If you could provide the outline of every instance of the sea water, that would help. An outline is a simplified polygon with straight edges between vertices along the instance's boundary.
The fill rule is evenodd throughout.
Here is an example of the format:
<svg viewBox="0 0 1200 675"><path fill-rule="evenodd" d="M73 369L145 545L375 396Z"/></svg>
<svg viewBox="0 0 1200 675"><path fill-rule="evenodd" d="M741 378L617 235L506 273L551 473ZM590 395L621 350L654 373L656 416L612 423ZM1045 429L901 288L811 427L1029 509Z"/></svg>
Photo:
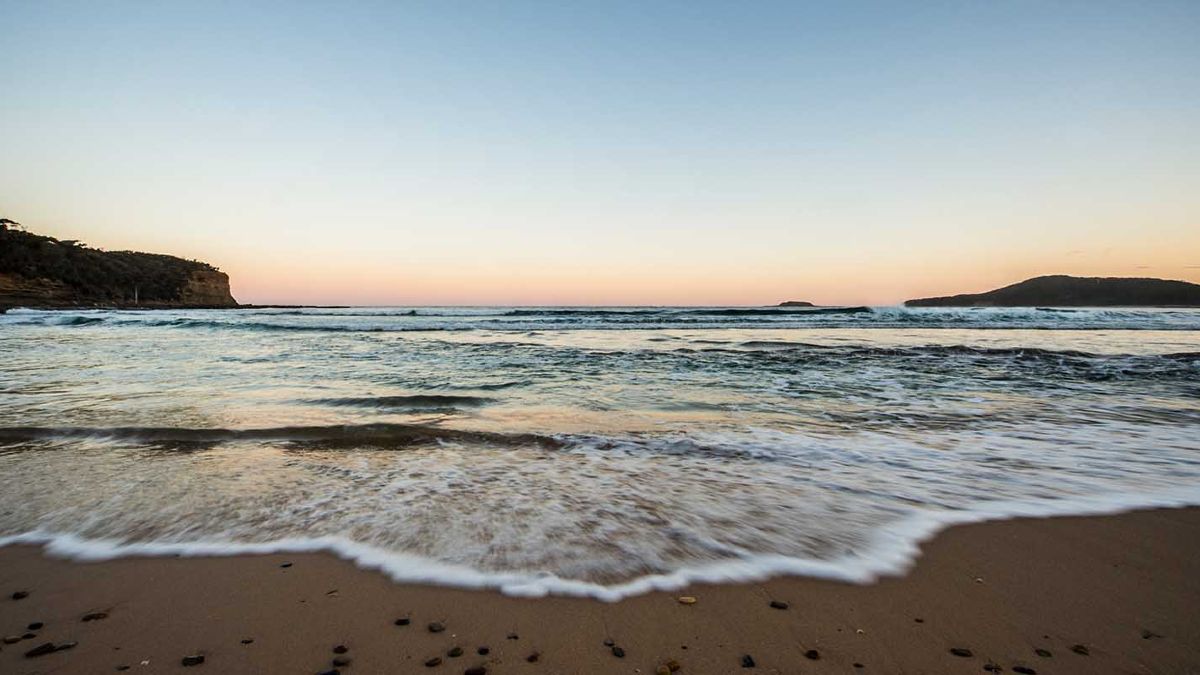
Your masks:
<svg viewBox="0 0 1200 675"><path fill-rule="evenodd" d="M1011 516L1111 512L1141 507L1200 504L1200 309L1070 309L420 308L13 312L0 316L0 542L41 542L54 554L80 558L329 550L401 580L499 588L512 594L576 594L608 599L699 580L749 580L777 574L806 574L860 582L907 569L920 541L947 524Z"/></svg>

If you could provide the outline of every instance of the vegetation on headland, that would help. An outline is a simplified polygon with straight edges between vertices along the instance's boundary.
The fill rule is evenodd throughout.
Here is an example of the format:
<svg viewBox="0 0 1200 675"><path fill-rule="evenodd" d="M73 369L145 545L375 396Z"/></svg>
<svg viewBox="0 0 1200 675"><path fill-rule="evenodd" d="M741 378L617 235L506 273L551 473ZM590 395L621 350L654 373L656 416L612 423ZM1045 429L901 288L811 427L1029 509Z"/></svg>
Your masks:
<svg viewBox="0 0 1200 675"><path fill-rule="evenodd" d="M1051 275L1033 278L989 292L907 300L904 305L913 307L992 306L997 307L1074 306L1200 306L1200 285L1183 281L1150 278L1088 277L1076 277L1064 275Z"/></svg>
<svg viewBox="0 0 1200 675"><path fill-rule="evenodd" d="M166 255L127 251L107 251L91 248L78 241L62 240L25 231L17 222L7 219L0 220L0 305L161 307L174 306L237 306L228 290L228 278L215 267L203 262Z"/></svg>

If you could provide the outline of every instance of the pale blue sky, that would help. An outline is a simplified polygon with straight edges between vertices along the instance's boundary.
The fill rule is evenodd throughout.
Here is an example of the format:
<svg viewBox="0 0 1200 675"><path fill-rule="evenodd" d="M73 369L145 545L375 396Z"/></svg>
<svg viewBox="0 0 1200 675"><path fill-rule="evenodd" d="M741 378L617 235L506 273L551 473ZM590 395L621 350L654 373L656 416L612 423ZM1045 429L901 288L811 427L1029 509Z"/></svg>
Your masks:
<svg viewBox="0 0 1200 675"><path fill-rule="evenodd" d="M1 2L0 213L38 231L105 247L154 250L210 260L232 274L241 301L384 303L759 303L795 298L834 303L890 303L918 293L969 291L1048 272L1200 279L1200 2L682 3L111 3Z"/></svg>

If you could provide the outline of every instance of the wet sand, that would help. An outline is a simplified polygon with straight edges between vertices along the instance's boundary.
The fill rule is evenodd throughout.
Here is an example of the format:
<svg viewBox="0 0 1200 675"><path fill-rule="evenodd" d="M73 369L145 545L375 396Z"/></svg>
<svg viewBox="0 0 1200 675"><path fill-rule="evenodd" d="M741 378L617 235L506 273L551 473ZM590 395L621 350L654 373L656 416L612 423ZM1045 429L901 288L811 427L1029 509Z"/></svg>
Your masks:
<svg viewBox="0 0 1200 675"><path fill-rule="evenodd" d="M1200 508L1146 511L1116 516L1019 520L952 527L924 546L924 554L909 574L864 587L804 578L780 578L761 583L694 586L683 591L650 594L615 603L570 598L516 599L489 592L394 584L382 576L326 554L189 559L133 559L81 564L47 557L39 547L17 546L0 549L0 633L23 640L0 645L0 673L80 673L127 672L318 673L332 670L334 658L348 659L340 673L484 673L615 673L654 673L671 662L683 673L982 673L993 665L1006 673L1200 673ZM75 646L31 658L24 654L46 643ZM202 664L183 666L187 656L203 656ZM680 604L679 596L694 596L695 604ZM431 633L432 621L445 628Z"/></svg>

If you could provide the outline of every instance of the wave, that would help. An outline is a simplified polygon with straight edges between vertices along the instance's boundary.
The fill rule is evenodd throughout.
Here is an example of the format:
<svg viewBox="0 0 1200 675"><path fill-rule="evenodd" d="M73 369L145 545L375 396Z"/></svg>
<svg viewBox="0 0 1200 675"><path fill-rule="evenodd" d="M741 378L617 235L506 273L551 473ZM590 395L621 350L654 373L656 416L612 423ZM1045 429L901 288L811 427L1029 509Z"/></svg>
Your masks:
<svg viewBox="0 0 1200 675"><path fill-rule="evenodd" d="M919 510L872 532L863 550L829 559L802 558L775 554L745 554L730 559L686 567L610 585L530 572L490 572L361 543L344 537L293 538L258 542L218 541L209 540L133 542L111 539L86 539L71 533L32 531L0 538L0 545L40 545L48 555L79 561L100 561L131 557L218 557L291 553L331 553L364 569L378 571L396 582L478 589L494 589L510 596L532 598L550 596L587 597L609 602L657 591L676 591L694 584L751 583L781 576L803 576L866 585L885 577L902 576L916 564L923 544L948 527L999 520L1075 516L1100 516L1153 508L1176 508L1200 505L1200 487L1189 486L1146 493L1021 501L988 501L963 510Z"/></svg>
<svg viewBox="0 0 1200 675"><path fill-rule="evenodd" d="M424 394L422 395L401 395L310 399L307 403L340 407L355 407L389 409L437 409L461 407L476 407L490 404L496 400L488 397L456 395L438 395Z"/></svg>
<svg viewBox="0 0 1200 675"><path fill-rule="evenodd" d="M351 445L397 447L426 443L447 442L483 443L502 446L535 445L560 448L564 442L554 437L528 433L518 434L450 429L428 425L382 424L299 426L242 429L163 427L0 427L0 443L23 443L39 441L72 440L80 439L140 443L156 443L199 444L244 441L270 441L304 443L319 443L325 446Z"/></svg>

